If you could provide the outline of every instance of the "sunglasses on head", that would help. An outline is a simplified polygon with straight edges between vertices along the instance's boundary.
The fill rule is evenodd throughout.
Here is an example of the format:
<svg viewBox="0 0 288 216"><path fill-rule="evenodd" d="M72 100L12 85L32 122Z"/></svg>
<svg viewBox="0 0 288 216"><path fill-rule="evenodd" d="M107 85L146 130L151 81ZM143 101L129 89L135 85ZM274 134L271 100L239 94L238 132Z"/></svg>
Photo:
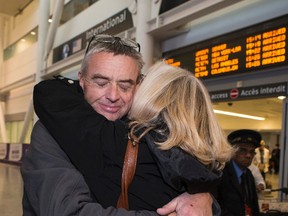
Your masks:
<svg viewBox="0 0 288 216"><path fill-rule="evenodd" d="M86 49L85 54L86 55L90 49L91 47L92 42L106 43L110 43L112 44L117 43L122 45L123 46L131 47L132 48L139 52L140 52L140 44L135 41L134 40L117 37L110 35L103 35L99 34L101 35L93 35L90 40Z"/></svg>

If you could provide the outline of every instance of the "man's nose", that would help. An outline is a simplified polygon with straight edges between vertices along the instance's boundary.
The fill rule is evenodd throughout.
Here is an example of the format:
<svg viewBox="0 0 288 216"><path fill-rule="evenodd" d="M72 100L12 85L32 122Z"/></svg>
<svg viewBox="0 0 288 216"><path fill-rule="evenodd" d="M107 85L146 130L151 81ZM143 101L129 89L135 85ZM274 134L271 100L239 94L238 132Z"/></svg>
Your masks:
<svg viewBox="0 0 288 216"><path fill-rule="evenodd" d="M249 151L245 154L246 156L247 157L252 158L256 155L255 154L254 152L250 152Z"/></svg>
<svg viewBox="0 0 288 216"><path fill-rule="evenodd" d="M110 88L107 89L107 94L106 94L108 99L112 102L113 102L117 101L120 97L120 94L118 86L116 84L112 84L111 83Z"/></svg>

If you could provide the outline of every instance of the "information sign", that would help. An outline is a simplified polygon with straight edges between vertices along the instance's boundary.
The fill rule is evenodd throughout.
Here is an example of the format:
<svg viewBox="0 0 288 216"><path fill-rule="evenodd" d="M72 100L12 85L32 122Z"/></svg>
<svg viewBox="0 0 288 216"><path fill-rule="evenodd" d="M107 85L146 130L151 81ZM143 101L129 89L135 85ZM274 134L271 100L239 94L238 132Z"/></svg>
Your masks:
<svg viewBox="0 0 288 216"><path fill-rule="evenodd" d="M209 78L242 73L258 71L268 68L287 65L287 38L288 16L285 16L275 19L240 30L215 38L195 44L170 52L164 53L164 56L169 64L182 67L187 69L194 73L196 77Z"/></svg>

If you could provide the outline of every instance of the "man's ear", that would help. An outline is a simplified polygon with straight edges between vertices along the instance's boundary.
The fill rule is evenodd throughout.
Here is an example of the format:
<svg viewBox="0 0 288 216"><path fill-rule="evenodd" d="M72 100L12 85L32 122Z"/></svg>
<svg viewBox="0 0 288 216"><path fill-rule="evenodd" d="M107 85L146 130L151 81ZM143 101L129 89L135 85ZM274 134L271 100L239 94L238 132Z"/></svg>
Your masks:
<svg viewBox="0 0 288 216"><path fill-rule="evenodd" d="M78 77L79 83L83 90L84 81L83 80L83 75L81 71L78 72Z"/></svg>
<svg viewBox="0 0 288 216"><path fill-rule="evenodd" d="M80 80L82 76L82 72L80 70L78 73L78 79Z"/></svg>

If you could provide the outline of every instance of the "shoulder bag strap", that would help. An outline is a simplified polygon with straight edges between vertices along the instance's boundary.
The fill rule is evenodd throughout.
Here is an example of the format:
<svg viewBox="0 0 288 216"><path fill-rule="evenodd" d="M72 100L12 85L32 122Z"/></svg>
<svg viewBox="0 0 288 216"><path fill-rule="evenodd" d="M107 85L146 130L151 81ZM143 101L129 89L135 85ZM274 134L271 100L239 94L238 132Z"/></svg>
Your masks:
<svg viewBox="0 0 288 216"><path fill-rule="evenodd" d="M117 208L123 208L129 210L128 195L128 189L133 179L135 173L137 161L138 151L139 142L137 138L136 137L132 135L133 136L128 135L128 142L127 144L123 167L122 174L121 193L118 199L117 206Z"/></svg>

